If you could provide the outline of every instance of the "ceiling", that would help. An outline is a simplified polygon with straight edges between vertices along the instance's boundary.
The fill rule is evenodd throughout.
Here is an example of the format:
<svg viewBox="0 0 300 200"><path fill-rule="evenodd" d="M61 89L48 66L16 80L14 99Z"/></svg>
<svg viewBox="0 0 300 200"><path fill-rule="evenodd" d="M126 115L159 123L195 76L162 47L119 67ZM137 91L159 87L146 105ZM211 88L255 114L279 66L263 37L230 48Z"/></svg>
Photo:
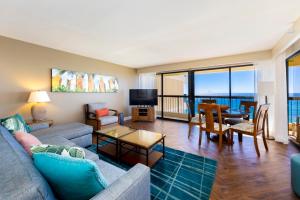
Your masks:
<svg viewBox="0 0 300 200"><path fill-rule="evenodd" d="M300 0L184 0L81 0L0 0L0 35L48 47L127 66L136 68L148 66L237 54L271 49L276 43L290 28L293 22L300 17L299 9L300 5Z"/></svg>

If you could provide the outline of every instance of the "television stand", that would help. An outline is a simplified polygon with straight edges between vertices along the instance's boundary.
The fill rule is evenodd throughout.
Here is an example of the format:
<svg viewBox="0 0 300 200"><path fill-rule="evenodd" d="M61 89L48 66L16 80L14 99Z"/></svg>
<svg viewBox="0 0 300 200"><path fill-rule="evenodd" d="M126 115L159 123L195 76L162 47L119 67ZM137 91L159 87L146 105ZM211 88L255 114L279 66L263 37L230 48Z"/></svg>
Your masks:
<svg viewBox="0 0 300 200"><path fill-rule="evenodd" d="M154 122L156 118L155 112L155 108L153 107L132 107L132 120L133 122L138 121L145 121Z"/></svg>

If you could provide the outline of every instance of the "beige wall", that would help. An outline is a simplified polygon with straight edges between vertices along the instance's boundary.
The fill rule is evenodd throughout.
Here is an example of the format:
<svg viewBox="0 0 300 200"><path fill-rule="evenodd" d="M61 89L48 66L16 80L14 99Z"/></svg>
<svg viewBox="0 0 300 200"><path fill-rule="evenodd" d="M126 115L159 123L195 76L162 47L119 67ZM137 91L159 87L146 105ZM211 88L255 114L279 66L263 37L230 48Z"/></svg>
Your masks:
<svg viewBox="0 0 300 200"><path fill-rule="evenodd" d="M48 117L58 123L77 121L83 121L84 117L83 112L83 104L93 102L107 102L109 107L122 111L127 115L129 111L128 95L129 89L137 87L137 79L136 70L122 66L72 54L23 42L3 37L0 37L0 118L18 112L22 114L26 119L30 118L30 105L27 101L30 91L37 90L47 90L52 101L47 104L48 112ZM97 73L105 75L112 75L118 78L121 90L117 93L50 93L51 84L50 69L54 67L65 69L93 73Z"/></svg>
<svg viewBox="0 0 300 200"><path fill-rule="evenodd" d="M241 54L229 56L219 57L215 58L203 59L191 61L161 65L142 68L138 69L138 73L157 72L183 70L201 68L206 68L210 67L223 66L235 65L253 63L259 62L265 60L270 60L272 57L272 51L270 50L266 50L268 51L264 51L249 53Z"/></svg>

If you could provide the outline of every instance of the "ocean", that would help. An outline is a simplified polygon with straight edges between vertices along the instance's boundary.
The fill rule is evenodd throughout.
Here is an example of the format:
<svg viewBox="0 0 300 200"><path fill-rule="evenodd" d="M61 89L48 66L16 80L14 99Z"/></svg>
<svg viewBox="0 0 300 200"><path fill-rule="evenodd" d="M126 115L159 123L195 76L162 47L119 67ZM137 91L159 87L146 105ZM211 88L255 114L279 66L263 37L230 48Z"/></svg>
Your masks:
<svg viewBox="0 0 300 200"><path fill-rule="evenodd" d="M227 93L212 93L210 94L206 94L196 95L195 101L195 105L199 105L198 104L202 102L202 99L216 99L218 104L226 105L231 106L231 109L238 110L240 105L240 102L244 100L250 101L254 101L254 93L232 93L231 103ZM289 123L294 123L297 121L297 117L300 117L300 93L289 93L288 104L288 119ZM195 112L197 112L196 109Z"/></svg>

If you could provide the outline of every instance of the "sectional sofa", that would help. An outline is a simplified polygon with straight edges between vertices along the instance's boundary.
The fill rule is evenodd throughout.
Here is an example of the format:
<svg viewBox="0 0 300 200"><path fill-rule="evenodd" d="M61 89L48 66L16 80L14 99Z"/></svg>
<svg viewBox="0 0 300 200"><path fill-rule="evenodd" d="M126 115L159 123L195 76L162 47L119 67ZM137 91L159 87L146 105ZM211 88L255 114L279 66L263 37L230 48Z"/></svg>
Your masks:
<svg viewBox="0 0 300 200"><path fill-rule="evenodd" d="M23 148L15 139L13 135L8 132L9 131L0 125L0 172L1 176L0 181L0 199L29 199L47 199L51 200L56 198L51 188L47 182L35 167L34 167L32 159ZM111 200L115 199L122 200L145 200L150 199L150 169L144 165L140 164L134 165L129 171L125 171L99 159L98 155L86 149L85 148L86 158L94 161L98 165L100 170L108 182L109 186L104 190L95 195L92 199L97 200ZM90 126L79 123L72 123L63 125L53 126L49 128L45 127L32 127L33 131L31 134L35 135L42 143L85 147L92 144L92 127Z"/></svg>

